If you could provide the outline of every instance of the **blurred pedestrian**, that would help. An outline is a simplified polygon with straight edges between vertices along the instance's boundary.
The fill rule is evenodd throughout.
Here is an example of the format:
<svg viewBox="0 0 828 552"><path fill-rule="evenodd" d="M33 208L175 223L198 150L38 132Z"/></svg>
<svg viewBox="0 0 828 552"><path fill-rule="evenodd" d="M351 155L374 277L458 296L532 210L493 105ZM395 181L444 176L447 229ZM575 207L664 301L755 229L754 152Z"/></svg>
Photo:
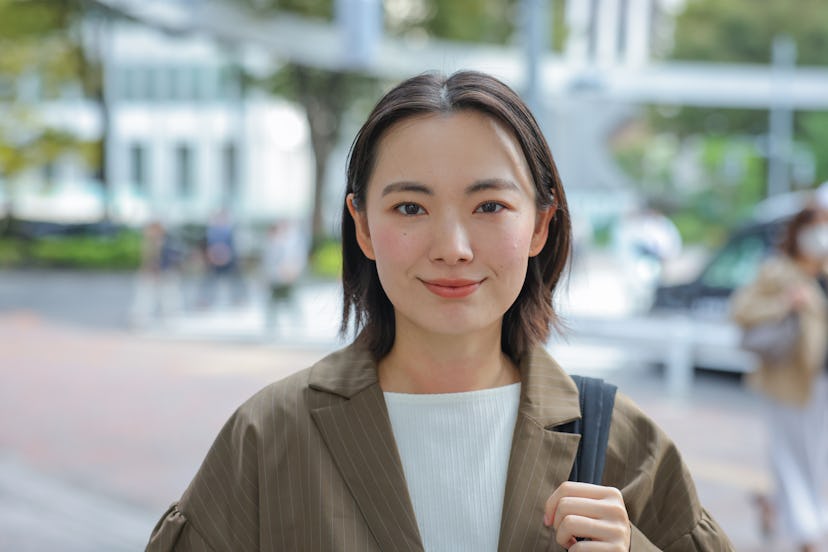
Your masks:
<svg viewBox="0 0 828 552"><path fill-rule="evenodd" d="M301 323L301 312L295 300L295 286L306 266L308 252L306 240L301 228L295 221L283 220L273 224L268 230L261 257L261 270L267 286L267 327L274 327L279 313L288 313L297 323Z"/></svg>
<svg viewBox="0 0 828 552"><path fill-rule="evenodd" d="M136 326L141 327L163 319L181 308L182 296L179 269L184 253L181 245L160 221L155 220L147 224L143 229L141 263L137 276L131 311L131 321Z"/></svg>
<svg viewBox="0 0 828 552"><path fill-rule="evenodd" d="M210 306L215 304L238 303L243 300L245 291L244 284L240 270L239 258L235 238L235 229L229 213L225 210L220 210L211 217L205 229L204 244L205 272L201 293L200 305L205 306ZM228 300L223 300L226 294Z"/></svg>
<svg viewBox="0 0 828 552"><path fill-rule="evenodd" d="M651 306L655 290L661 278L665 263L678 257L682 249L682 240L678 229L670 219L654 206L648 204L639 207L624 215L615 226L612 238L613 249L621 264L629 292L633 296L636 310L645 311Z"/></svg>
<svg viewBox="0 0 828 552"><path fill-rule="evenodd" d="M494 550L731 551L727 537L699 503L691 476L671 440L622 393L615 398L603 477L591 483L569 480L582 438L564 429L581 418L578 386L543 348L556 321L553 296L570 254L571 232L565 193L543 133L521 98L503 83L482 73L460 72L448 77L428 73L407 80L384 95L360 130L350 153L346 193L342 206L343 334L352 323L358 335L352 345L265 389L242 406L227 423L180 502L172 506L153 531L149 551L230 550L417 550L490 551Z"/></svg>
<svg viewBox="0 0 828 552"><path fill-rule="evenodd" d="M815 205L807 207L795 215L785 231L779 254L766 261L754 282L736 292L732 300L732 317L746 331L746 341L751 333L765 343L774 343L773 347L761 353L759 369L748 378L764 397L769 437L769 459L775 485L773 498L759 497L763 528L768 532L777 518L781 528L803 551L815 551L818 542L828 531L828 505L824 496L828 462L828 355L828 300L826 296L825 264L828 259L828 211ZM761 342L752 347L761 347Z"/></svg>

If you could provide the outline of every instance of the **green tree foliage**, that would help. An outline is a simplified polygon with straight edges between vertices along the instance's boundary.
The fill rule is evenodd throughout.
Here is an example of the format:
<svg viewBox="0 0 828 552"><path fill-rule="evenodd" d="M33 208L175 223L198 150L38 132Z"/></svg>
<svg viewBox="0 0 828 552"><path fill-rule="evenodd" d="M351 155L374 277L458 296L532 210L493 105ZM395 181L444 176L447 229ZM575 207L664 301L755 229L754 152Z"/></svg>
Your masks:
<svg viewBox="0 0 828 552"><path fill-rule="evenodd" d="M327 166L330 155L341 139L343 121L348 109L361 95L374 94L375 81L357 72L344 68L340 70L324 70L287 62L268 77L255 79L253 84L294 101L303 107L309 128L315 167L310 256L324 243L331 229L325 227L323 217L324 188L327 177ZM335 17L334 0L226 0L236 4L242 8L254 11L264 17L275 17L280 11L330 21Z"/></svg>
<svg viewBox="0 0 828 552"><path fill-rule="evenodd" d="M24 2L13 0L0 0L0 102L3 116L0 120L0 176L11 177L31 167L50 161L75 145L68 135L47 127L36 115L35 105L43 99L55 98L76 76L79 65L76 50L64 29L60 12L41 2Z"/></svg>
<svg viewBox="0 0 828 552"><path fill-rule="evenodd" d="M428 35L438 38L458 41L503 44L509 42L512 37L517 19L517 0L424 0L419 11L420 16L403 23L402 29L407 31L406 27L419 29Z"/></svg>
<svg viewBox="0 0 828 552"><path fill-rule="evenodd" d="M79 155L93 166L101 161L100 142L90 143L78 139L67 131L51 127L39 117L41 102L60 98L72 89L88 90L99 76L90 70L91 64L82 47L79 35L79 24L87 9L83 2L70 0L0 0L0 111L0 179L6 187L7 199L15 195L12 187L15 177L29 169L46 165L67 154Z"/></svg>
<svg viewBox="0 0 828 552"><path fill-rule="evenodd" d="M642 184L642 189L673 207L673 217L686 240L714 243L720 239L724 230L742 221L755 203L766 196L766 160L764 153L769 114L766 109L738 109L662 106L654 106L647 110L646 122L638 126L636 134L616 141L616 156L623 168ZM783 34L791 37L797 46L797 66L825 66L828 62L828 11L823 0L727 0L688 0L675 22L673 48L667 55L671 60L688 62L770 64L774 38ZM815 162L813 181L798 183L807 186L828 179L828 112L796 112L795 117L794 151L812 156ZM674 154L653 169L652 151L666 136L674 145ZM679 183L675 160L680 156L693 159L694 170Z"/></svg>
<svg viewBox="0 0 828 552"><path fill-rule="evenodd" d="M823 0L729 0L725 2L718 0L689 0L685 9L679 16L676 22L673 50L670 57L679 60L749 63L769 63L771 59L771 48L774 37L780 34L787 34L795 38L798 48L798 63L804 65L828 65L828 11Z"/></svg>
<svg viewBox="0 0 828 552"><path fill-rule="evenodd" d="M715 0L689 0L684 11L678 17L675 25L674 46L669 57L675 60L690 61L770 64L774 38L781 35L789 35L797 45L797 65L828 66L828 11L823 0L730 0L726 2ZM651 114L651 122L657 130L675 132L682 136L697 134L731 135L736 134L759 135L767 132L768 116L767 110L745 109L720 109L684 107L667 117L655 109ZM818 128L827 116L823 113L797 112L795 119L795 130L797 138L804 141L813 152L817 160L817 181L828 179L828 152L823 143L811 141L819 134Z"/></svg>

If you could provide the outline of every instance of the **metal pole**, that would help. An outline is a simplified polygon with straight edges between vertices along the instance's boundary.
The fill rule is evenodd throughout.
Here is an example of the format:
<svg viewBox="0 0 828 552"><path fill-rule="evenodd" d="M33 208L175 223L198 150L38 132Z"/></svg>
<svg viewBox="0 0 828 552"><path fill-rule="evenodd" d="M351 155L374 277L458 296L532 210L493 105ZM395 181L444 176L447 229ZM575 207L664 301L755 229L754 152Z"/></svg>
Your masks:
<svg viewBox="0 0 828 552"><path fill-rule="evenodd" d="M383 7L380 0L336 0L335 7L336 18L342 38L343 65L348 68L369 68L374 61L382 38L383 30Z"/></svg>
<svg viewBox="0 0 828 552"><path fill-rule="evenodd" d="M522 14L522 32L524 41L526 66L526 79L524 85L524 99L538 120L542 120L541 112L542 104L540 74L540 65L543 53L547 50L551 34L550 22L547 0L522 0L521 8Z"/></svg>
<svg viewBox="0 0 828 552"><path fill-rule="evenodd" d="M796 59L796 44L789 36L781 35L774 38L772 50L772 82L773 98L769 114L767 195L771 196L790 191L790 173L794 118L790 88L791 77Z"/></svg>

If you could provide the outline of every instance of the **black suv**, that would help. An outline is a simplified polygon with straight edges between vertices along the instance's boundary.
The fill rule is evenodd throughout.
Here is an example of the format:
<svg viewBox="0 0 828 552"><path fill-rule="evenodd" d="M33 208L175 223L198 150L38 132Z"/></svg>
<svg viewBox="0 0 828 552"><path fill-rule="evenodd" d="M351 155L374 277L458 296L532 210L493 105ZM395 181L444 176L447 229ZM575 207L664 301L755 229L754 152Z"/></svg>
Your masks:
<svg viewBox="0 0 828 552"><path fill-rule="evenodd" d="M734 290L750 282L755 276L762 261L773 252L790 217L783 217L771 221L751 223L733 232L722 248L713 255L696 279L684 284L668 286L658 286L652 308L654 312L679 310L702 318L726 316L730 296Z"/></svg>
<svg viewBox="0 0 828 552"><path fill-rule="evenodd" d="M649 316L665 323L681 324L689 342L693 365L698 367L735 372L746 372L755 368L756 358L742 350L739 345L741 332L728 318L730 296L736 289L754 280L762 262L775 250L788 223L812 196L807 192L794 192L766 200L755 207L753 219L732 232L722 247L715 252L696 278L688 283L658 287Z"/></svg>

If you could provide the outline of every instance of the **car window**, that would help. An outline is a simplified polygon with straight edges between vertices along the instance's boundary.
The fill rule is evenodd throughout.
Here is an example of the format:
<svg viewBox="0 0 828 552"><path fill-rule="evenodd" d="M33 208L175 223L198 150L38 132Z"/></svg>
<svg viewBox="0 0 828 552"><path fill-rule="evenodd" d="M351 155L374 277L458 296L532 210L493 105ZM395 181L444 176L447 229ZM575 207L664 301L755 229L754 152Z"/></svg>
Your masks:
<svg viewBox="0 0 828 552"><path fill-rule="evenodd" d="M702 283L706 286L718 288L735 289L751 282L757 273L760 265L767 254L767 244L761 235L754 234L735 239L727 244L706 268L701 276Z"/></svg>

